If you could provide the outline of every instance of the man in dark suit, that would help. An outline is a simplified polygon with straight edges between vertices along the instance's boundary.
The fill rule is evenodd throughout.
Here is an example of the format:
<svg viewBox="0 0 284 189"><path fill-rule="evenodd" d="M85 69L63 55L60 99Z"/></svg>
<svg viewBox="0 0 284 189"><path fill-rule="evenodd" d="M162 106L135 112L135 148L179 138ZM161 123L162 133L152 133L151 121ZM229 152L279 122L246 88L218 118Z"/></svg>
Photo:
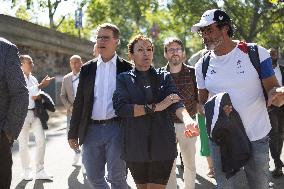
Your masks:
<svg viewBox="0 0 284 189"><path fill-rule="evenodd" d="M24 120L26 116L28 109L28 92L25 81L23 73L20 67L20 62L18 54L18 50L16 46L10 42L3 38L0 38L0 168L0 189L9 189L10 187L12 175L12 156L10 147L15 139L17 139L23 125Z"/></svg>
<svg viewBox="0 0 284 189"><path fill-rule="evenodd" d="M284 165L280 158L282 151L284 136L284 106L280 106L282 107L274 107L270 112L269 110L269 115L270 121L272 128L269 134L270 138L269 144L270 148L271 155L274 161L275 167L275 168L272 172L272 177L274 178L278 178L283 175L282 167L284 166ZM276 49L271 48L269 51L272 60L272 64L274 72L280 86L283 86L284 78L284 68L282 65L278 64L278 52Z"/></svg>
<svg viewBox="0 0 284 189"><path fill-rule="evenodd" d="M119 120L114 112L112 99L113 93L116 87L116 75L122 72L132 69L131 64L118 56L115 51L119 43L119 29L114 24L105 23L97 27L97 35L96 39L99 56L82 66L79 78L77 93L73 107L73 111L70 124L70 129L68 135L68 141L71 148L74 149L83 144L83 163L86 169L87 177L93 188L108 189L108 181L113 189L127 189L126 176L126 171L125 162L120 158L121 152L121 133L119 125ZM106 182L105 178L105 164L107 164L108 173Z"/></svg>

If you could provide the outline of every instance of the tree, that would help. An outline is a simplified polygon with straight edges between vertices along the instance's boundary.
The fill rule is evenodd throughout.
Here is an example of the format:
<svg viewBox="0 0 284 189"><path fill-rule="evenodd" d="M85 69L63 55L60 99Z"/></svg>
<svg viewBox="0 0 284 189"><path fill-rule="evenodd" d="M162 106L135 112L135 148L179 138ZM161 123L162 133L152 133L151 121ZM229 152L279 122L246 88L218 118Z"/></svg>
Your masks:
<svg viewBox="0 0 284 189"><path fill-rule="evenodd" d="M64 20L65 18L65 16L62 17L58 24L55 24L54 19L54 15L58 6L61 1L62 0L56 0L56 1L52 3L51 0L48 0L47 3L48 10L49 14L50 27L51 29L55 29L56 30ZM41 1L41 4L44 5L45 1Z"/></svg>
<svg viewBox="0 0 284 189"><path fill-rule="evenodd" d="M77 36L78 38L78 29L75 28L74 23L74 16L72 15L67 15L64 20L57 29L59 31L63 33L66 33L70 35ZM90 39L92 37L91 34L92 28L90 26L86 25L81 30L80 34L81 36L79 37L86 39Z"/></svg>
<svg viewBox="0 0 284 189"><path fill-rule="evenodd" d="M20 5L15 14L17 18L19 18L26 21L29 21L31 18L28 12L27 12L25 7L21 5Z"/></svg>
<svg viewBox="0 0 284 189"><path fill-rule="evenodd" d="M12 3L13 8L17 7L16 13L16 17L20 18L21 19L45 26L47 26L47 24L38 23L36 18L37 18L42 15L44 11L48 10L49 18L49 22L48 27L55 30L75 36L78 36L78 31L75 27L74 16L72 13L67 15L61 15L60 19L55 20L54 16L58 7L61 2L63 2L62 0L58 0L54 1L50 0L46 1L47 0L38 0L36 1L26 0L24 4L20 4L20 6L15 6L19 4L19 0L13 0ZM92 29L88 25L84 25L80 30L81 30L81 37L86 39L90 39L91 37L91 33ZM81 7L85 6L88 0L73 0L73 4L76 6Z"/></svg>
<svg viewBox="0 0 284 189"><path fill-rule="evenodd" d="M38 4L40 8L45 9L47 8L48 9L49 19L49 28L56 30L64 20L65 19L65 15L62 16L59 22L57 22L57 25L54 19L54 15L58 7L58 5L63 1L61 0L54 0L56 1L48 0L37 0L39 1L26 0L26 9L32 9L34 8L33 5ZM13 5L15 6L18 2L18 0L12 0ZM25 6L21 5L20 7L21 9ZM67 0L63 0L65 1Z"/></svg>
<svg viewBox="0 0 284 189"><path fill-rule="evenodd" d="M98 0L96 1L90 1L86 12L88 25L91 25L94 29L100 24L105 22L109 22L114 24L118 26L121 32L120 46L124 47L120 50L119 48L120 54L127 58L126 51L126 47L130 38L135 34L142 33L146 34L149 30L150 26L145 18L145 14L148 10L155 11L158 5L157 1L145 0L124 0L120 1L102 0Z"/></svg>
<svg viewBox="0 0 284 189"><path fill-rule="evenodd" d="M248 42L256 42L268 47L283 47L284 27L283 25L284 21L284 3L279 1L278 4L271 3L267 0L223 0L223 5L219 8L223 9L228 13L236 27L235 38L247 41ZM174 19L172 21L170 30L176 31L182 40L190 42L185 46L190 47L192 41L198 42L190 48L193 52L201 48L200 43L190 32L190 27L200 19L200 17L204 11L209 9L218 8L218 0L205 1L203 0L173 0L168 5L169 10Z"/></svg>
<svg viewBox="0 0 284 189"><path fill-rule="evenodd" d="M228 0L224 2L224 8L231 17L235 24L237 29L236 34L237 37L251 43L254 39L258 39L258 36L261 36L261 33L267 33L274 26L279 25L283 25L284 21L284 8L283 4L276 5L269 2L265 0L259 1L261 0L248 0L242 1Z"/></svg>
<svg viewBox="0 0 284 189"><path fill-rule="evenodd" d="M199 50L203 48L202 45L200 37L191 33L191 26L197 22L200 18L203 12L209 9L218 8L218 5L216 1L210 0L212 1L204 0L172 0L167 6L170 13L170 17L172 18L168 24L167 28L170 30L174 31L174 32L184 43L185 48L186 46L186 51L188 55L189 56L193 54Z"/></svg>
<svg viewBox="0 0 284 189"><path fill-rule="evenodd" d="M86 5L87 9L85 13L86 26L82 32L83 37L91 37L91 30L96 28L99 23L110 22L115 24L121 29L121 43L120 54L126 57L128 40L134 35L141 33L153 38L155 49L154 61L159 65L166 61L163 58L163 40L169 36L176 36L182 39L185 45L187 54L190 55L203 48L201 38L196 34L192 34L190 29L193 24L198 22L203 12L207 10L219 7L227 12L232 19L237 29L235 33L235 38L251 42L256 42L266 47L283 48L284 26L283 27L284 19L284 3L270 3L269 0L168 0L165 6L161 6L158 0L122 0L118 1L106 0L84 0L82 1L74 0L72 1L81 7ZM54 21L54 15L61 0L38 0L36 1L26 0L28 7L32 8L37 3L44 9L48 8L50 17L50 27L76 36L76 31L73 27L72 19L71 15L64 15L58 20ZM18 16L25 17L23 6L18 12Z"/></svg>

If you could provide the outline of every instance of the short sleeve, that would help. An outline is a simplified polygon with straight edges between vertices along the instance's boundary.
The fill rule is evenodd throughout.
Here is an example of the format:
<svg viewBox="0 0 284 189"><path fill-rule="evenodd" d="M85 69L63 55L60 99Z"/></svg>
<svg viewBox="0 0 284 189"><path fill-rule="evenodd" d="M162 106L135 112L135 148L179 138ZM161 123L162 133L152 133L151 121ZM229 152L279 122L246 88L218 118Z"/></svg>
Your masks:
<svg viewBox="0 0 284 189"><path fill-rule="evenodd" d="M259 57L260 61L261 70L260 77L261 79L265 79L270 77L274 75L275 75L272 65L272 60L270 56L270 55L266 49L260 46L258 46Z"/></svg>
<svg viewBox="0 0 284 189"><path fill-rule="evenodd" d="M195 71L197 86L198 89L203 89L207 88L205 86L205 81L203 76L202 69L203 58L200 58L198 62L196 63L195 67Z"/></svg>

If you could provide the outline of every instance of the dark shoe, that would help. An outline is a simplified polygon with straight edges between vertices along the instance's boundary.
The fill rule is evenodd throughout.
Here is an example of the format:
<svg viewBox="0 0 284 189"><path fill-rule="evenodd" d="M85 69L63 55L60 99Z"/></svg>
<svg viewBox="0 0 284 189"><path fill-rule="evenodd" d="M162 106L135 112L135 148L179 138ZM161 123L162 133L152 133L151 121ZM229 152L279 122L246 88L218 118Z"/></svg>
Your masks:
<svg viewBox="0 0 284 189"><path fill-rule="evenodd" d="M282 167L279 167L275 168L272 172L272 177L274 178L278 178L282 176L283 174Z"/></svg>

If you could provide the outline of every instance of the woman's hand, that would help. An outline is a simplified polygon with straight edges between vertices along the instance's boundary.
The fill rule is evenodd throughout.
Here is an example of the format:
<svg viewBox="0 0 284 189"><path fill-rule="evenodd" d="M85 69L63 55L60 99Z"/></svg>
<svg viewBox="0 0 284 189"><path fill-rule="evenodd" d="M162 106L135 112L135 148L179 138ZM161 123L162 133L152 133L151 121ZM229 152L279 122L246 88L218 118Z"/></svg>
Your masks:
<svg viewBox="0 0 284 189"><path fill-rule="evenodd" d="M41 100L41 96L39 95L35 96L32 96L32 100Z"/></svg>
<svg viewBox="0 0 284 189"><path fill-rule="evenodd" d="M223 108L223 110L225 113L228 118L231 112L232 112L233 108L231 105L225 105Z"/></svg>
<svg viewBox="0 0 284 189"><path fill-rule="evenodd" d="M184 133L186 137L194 137L199 135L199 130L198 125L196 121L192 120L192 121L186 124L185 125L185 129Z"/></svg>
<svg viewBox="0 0 284 189"><path fill-rule="evenodd" d="M156 111L162 111L169 107L171 105L175 103L180 101L182 99L176 94L171 94L167 96L164 100L159 103L156 104L155 112Z"/></svg>

